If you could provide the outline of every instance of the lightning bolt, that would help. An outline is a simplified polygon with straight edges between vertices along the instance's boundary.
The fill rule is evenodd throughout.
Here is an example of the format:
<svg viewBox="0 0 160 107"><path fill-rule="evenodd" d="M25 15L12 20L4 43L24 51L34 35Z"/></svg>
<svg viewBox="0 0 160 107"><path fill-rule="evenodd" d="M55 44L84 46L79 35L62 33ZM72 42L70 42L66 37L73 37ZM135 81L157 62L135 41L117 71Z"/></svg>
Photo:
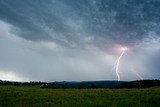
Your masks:
<svg viewBox="0 0 160 107"><path fill-rule="evenodd" d="M133 66L131 67L131 71L135 73L139 78L141 80L143 80L142 76L137 73Z"/></svg>
<svg viewBox="0 0 160 107"><path fill-rule="evenodd" d="M120 81L119 68L120 63L122 58L126 51L126 48L122 47L124 48L121 49L122 51L120 55L116 61L115 69L116 73L116 74L118 81Z"/></svg>
<svg viewBox="0 0 160 107"><path fill-rule="evenodd" d="M118 82L119 81L121 80L119 73L120 71L119 72L119 68L121 61L121 60L123 56L126 52L128 49L127 47L121 47L121 51L122 51L120 55L115 62L114 67L112 70L115 70ZM139 79L143 80L142 76L138 74L138 71L137 73L133 66L132 64L131 69L131 71L134 72Z"/></svg>

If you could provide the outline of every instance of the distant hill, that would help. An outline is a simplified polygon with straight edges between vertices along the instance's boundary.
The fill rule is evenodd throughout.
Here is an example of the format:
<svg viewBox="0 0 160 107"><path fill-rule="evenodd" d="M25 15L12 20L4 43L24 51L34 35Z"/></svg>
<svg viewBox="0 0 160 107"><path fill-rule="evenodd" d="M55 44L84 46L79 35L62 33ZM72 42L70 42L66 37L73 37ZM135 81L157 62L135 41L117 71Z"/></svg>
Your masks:
<svg viewBox="0 0 160 107"><path fill-rule="evenodd" d="M4 81L0 80L0 85L6 85L23 86L28 86L37 85L41 85L41 88L50 88L55 89L64 88L62 89L67 88L75 88L79 89L84 88L88 89L95 88L117 88L115 89L124 88L146 88L156 86L160 86L160 80L145 80L129 81L131 82L127 81L86 81L78 82L74 81L70 82L69 81L57 82L33 82L35 81L29 82L20 82L8 81Z"/></svg>
<svg viewBox="0 0 160 107"><path fill-rule="evenodd" d="M117 88L147 88L155 86L160 86L160 80L136 80L138 81L133 81L129 82L126 84L124 84Z"/></svg>
<svg viewBox="0 0 160 107"><path fill-rule="evenodd" d="M63 88L113 88L123 86L123 85L129 83L125 81L88 81L76 82L72 81L74 82L54 82L45 86L45 85L41 87L43 88L48 87L52 88L53 85L53 87L56 86L63 86Z"/></svg>

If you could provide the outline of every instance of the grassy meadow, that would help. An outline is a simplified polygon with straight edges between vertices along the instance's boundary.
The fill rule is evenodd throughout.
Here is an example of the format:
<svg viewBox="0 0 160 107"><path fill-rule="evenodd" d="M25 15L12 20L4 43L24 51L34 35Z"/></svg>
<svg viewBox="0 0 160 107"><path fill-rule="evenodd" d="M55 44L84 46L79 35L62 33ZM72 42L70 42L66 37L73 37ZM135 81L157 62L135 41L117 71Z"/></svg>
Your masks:
<svg viewBox="0 0 160 107"><path fill-rule="evenodd" d="M0 86L0 107L45 107L43 106L50 107L160 107L160 87L156 87L143 89L43 89L39 87L41 86Z"/></svg>

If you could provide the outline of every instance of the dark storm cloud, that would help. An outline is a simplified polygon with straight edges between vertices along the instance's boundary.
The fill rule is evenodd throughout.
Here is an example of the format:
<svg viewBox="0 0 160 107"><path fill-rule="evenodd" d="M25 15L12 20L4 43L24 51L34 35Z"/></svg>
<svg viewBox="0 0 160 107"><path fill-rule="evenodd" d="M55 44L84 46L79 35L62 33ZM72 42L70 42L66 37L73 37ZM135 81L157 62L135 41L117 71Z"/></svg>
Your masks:
<svg viewBox="0 0 160 107"><path fill-rule="evenodd" d="M138 79L134 70L144 78L159 78L159 63L160 43L160 36L159 38L160 30L160 0L24 0L0 0L0 52L1 50L0 59L0 79L8 75L10 75L16 78L22 76L21 80L40 80L44 81L65 80L88 80L111 79L116 79L115 71L112 70L114 63L121 52L120 47L125 46L129 48L126 55L122 59L120 70L120 74L123 80L129 80Z"/></svg>
<svg viewBox="0 0 160 107"><path fill-rule="evenodd" d="M121 44L133 44L139 42L149 31L153 31L159 34L160 22L160 16L159 12L160 8L160 0L59 0L46 0L48 1L40 0L35 0L33 1L29 0L25 1L19 0L0 0L0 18L16 27L14 31L17 35L26 39L37 41L54 41L58 43L65 44L69 43L84 44L84 38L90 36L94 38L92 41L93 42L101 47L104 46L104 42L109 42L108 40L114 41ZM103 39L103 43L100 39L99 38Z"/></svg>

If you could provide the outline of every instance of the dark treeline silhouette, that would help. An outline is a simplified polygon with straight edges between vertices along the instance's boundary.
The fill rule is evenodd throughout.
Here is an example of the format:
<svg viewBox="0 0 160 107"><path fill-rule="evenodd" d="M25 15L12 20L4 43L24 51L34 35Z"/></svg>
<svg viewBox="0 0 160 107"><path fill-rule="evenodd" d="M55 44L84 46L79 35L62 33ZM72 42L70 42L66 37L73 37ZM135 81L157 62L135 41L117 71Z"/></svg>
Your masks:
<svg viewBox="0 0 160 107"><path fill-rule="evenodd" d="M68 88L83 89L87 89L102 88L112 88L122 86L120 85L124 84L128 82L120 81L90 81L76 82L67 82L63 81L65 82L54 82L49 84L45 84L40 87L43 88Z"/></svg>
<svg viewBox="0 0 160 107"><path fill-rule="evenodd" d="M155 86L160 86L160 80L145 80L129 81L131 82L125 81L90 81L76 82L72 81L74 82L65 82L67 81L59 82L39 82L41 81L37 82L36 81L26 82L20 82L8 81L4 81L0 80L0 85L5 85L22 86L29 86L40 85L41 88L45 88L58 89L66 89L70 88L81 89L86 89L103 88L112 88L116 89L123 88L147 88Z"/></svg>
<svg viewBox="0 0 160 107"><path fill-rule="evenodd" d="M37 81L23 82L9 81L4 81L0 80L0 85L8 85L21 86L28 86L37 85L41 85L45 83L43 82L38 81L37 83Z"/></svg>
<svg viewBox="0 0 160 107"><path fill-rule="evenodd" d="M119 87L116 88L147 88L155 86L160 86L160 80L138 80L136 81L132 81L124 85L122 85Z"/></svg>

